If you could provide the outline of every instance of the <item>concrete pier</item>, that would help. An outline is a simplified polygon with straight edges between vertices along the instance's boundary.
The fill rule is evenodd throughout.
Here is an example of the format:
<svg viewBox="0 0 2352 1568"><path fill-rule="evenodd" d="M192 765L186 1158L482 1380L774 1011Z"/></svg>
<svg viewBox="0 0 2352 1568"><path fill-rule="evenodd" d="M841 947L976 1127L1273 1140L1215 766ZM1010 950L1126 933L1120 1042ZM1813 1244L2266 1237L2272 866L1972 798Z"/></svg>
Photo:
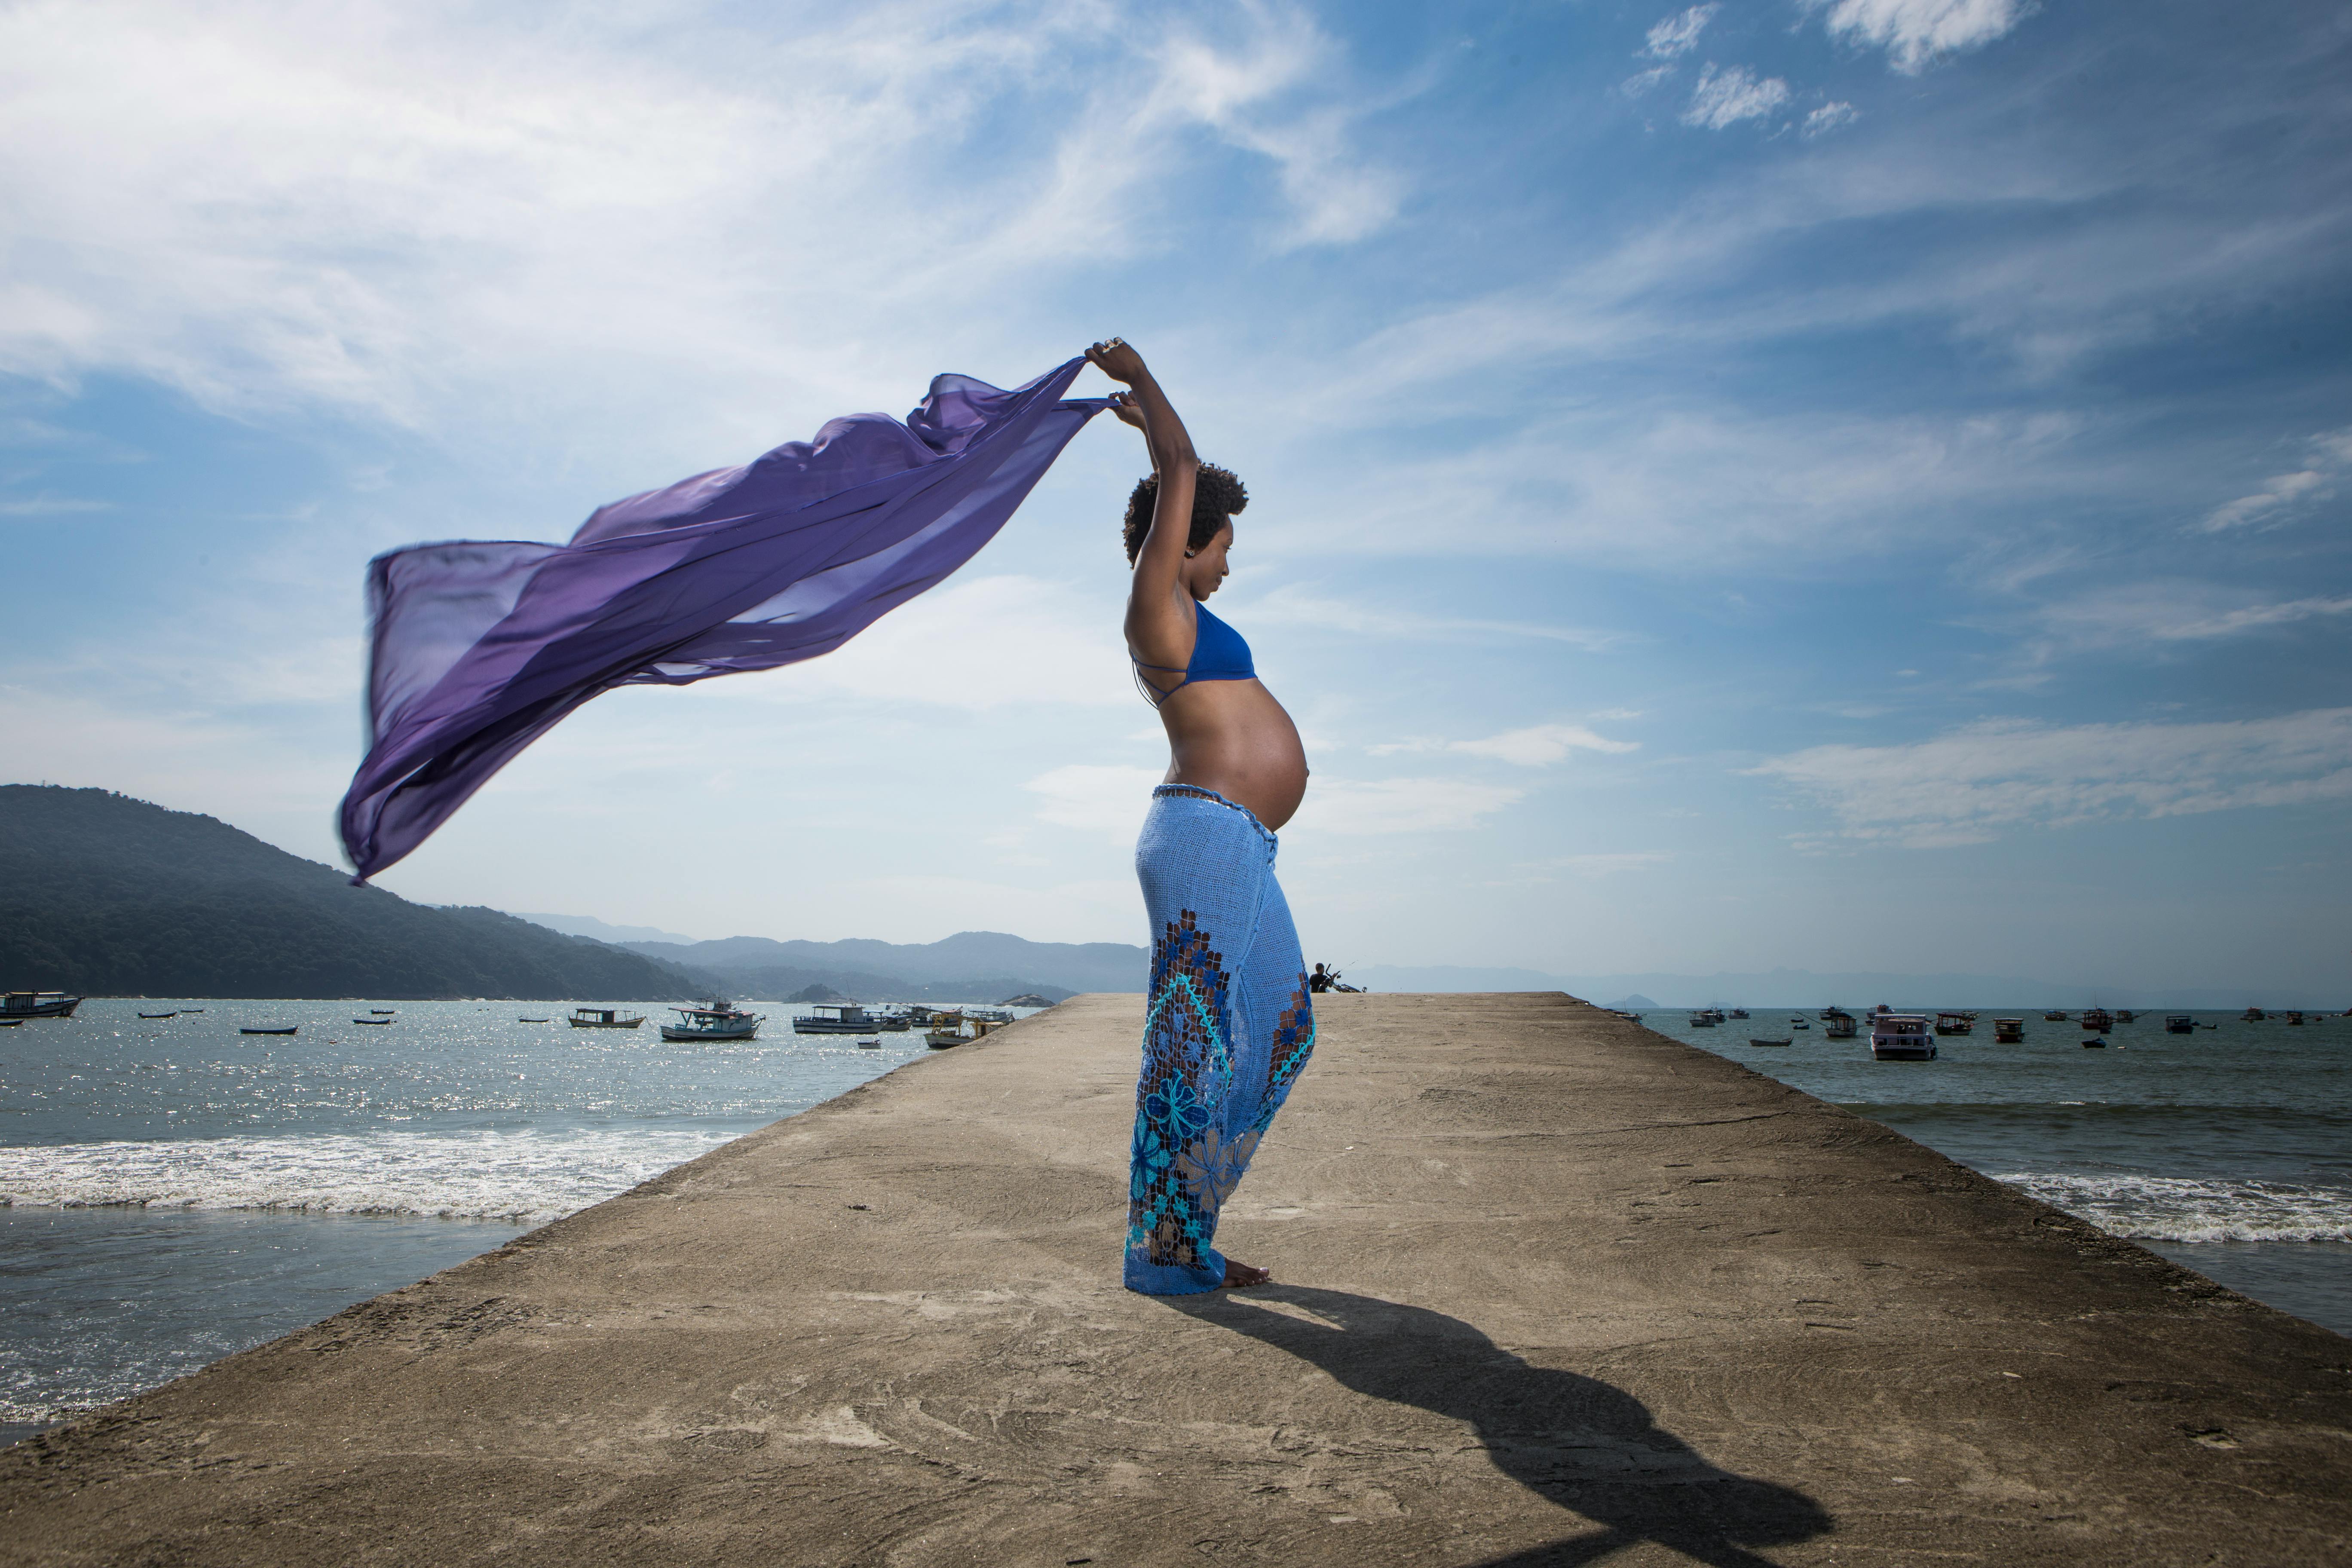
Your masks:
<svg viewBox="0 0 2352 1568"><path fill-rule="evenodd" d="M2352 1561L2352 1342L2249 1300L1796 1091L1557 994L1320 997L1318 1056L1226 1215L1221 1245L1276 1272L1276 1288L1173 1300L1130 1296L1117 1283L1139 998L1091 995L908 1068L459 1268L0 1454L0 1561L9 1563L978 1565L1680 1563L2338 1564Z"/></svg>

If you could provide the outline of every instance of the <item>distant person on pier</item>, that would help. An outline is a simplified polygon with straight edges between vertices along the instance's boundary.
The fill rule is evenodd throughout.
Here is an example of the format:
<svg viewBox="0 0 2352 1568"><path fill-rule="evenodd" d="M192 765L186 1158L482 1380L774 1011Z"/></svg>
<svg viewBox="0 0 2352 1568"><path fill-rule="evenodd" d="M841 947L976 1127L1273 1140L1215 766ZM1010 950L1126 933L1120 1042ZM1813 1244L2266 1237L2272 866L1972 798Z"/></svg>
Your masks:
<svg viewBox="0 0 2352 1568"><path fill-rule="evenodd" d="M1145 1294L1181 1294L1266 1283L1269 1271L1226 1258L1213 1245L1219 1215L1311 1053L1316 1033L1299 942L1275 872L1276 833L1299 807L1309 773L1295 724L1257 677L1246 641L1203 605L1223 581L1246 489L1232 472L1200 462L1185 427L1136 351L1117 337L1091 347L1087 359L1128 389L1114 403L1117 416L1143 432L1154 471L1133 489L1123 530L1132 575L1123 626L1138 685L1160 715L1172 753L1165 782L1156 788L1137 849L1138 870L1154 944L1132 1147L1125 1284Z"/></svg>

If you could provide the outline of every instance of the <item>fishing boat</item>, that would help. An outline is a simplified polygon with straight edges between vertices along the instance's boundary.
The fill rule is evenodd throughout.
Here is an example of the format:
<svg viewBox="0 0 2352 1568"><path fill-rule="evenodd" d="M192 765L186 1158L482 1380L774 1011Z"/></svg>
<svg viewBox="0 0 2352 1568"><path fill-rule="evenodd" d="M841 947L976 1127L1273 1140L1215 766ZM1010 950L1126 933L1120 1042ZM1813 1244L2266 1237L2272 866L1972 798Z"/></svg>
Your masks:
<svg viewBox="0 0 2352 1568"><path fill-rule="evenodd" d="M1975 1015L1969 1013L1943 1012L1937 1015L1933 1031L1938 1036L1967 1036L1971 1034Z"/></svg>
<svg viewBox="0 0 2352 1568"><path fill-rule="evenodd" d="M2047 1010L2043 1015L2045 1021L2059 1022L2066 1021L2069 1016L2064 1010Z"/></svg>
<svg viewBox="0 0 2352 1568"><path fill-rule="evenodd" d="M1735 1007L1729 1011L1727 1016L1732 1019L1746 1019L1749 1017L1749 1014L1747 1009Z"/></svg>
<svg viewBox="0 0 2352 1568"><path fill-rule="evenodd" d="M1857 1037L1857 1023L1853 1016L1841 1008L1833 1006L1820 1015L1824 1021L1824 1033L1826 1037L1833 1039L1851 1039Z"/></svg>
<svg viewBox="0 0 2352 1568"><path fill-rule="evenodd" d="M1688 1018L1688 1026L1695 1028L1709 1028L1717 1026L1725 1020L1725 1015L1718 1009L1709 1007L1693 1010Z"/></svg>
<svg viewBox="0 0 2352 1568"><path fill-rule="evenodd" d="M2021 1043L2023 1038L2023 1020L2020 1018L1998 1018L1994 1020L1996 1043Z"/></svg>
<svg viewBox="0 0 2352 1568"><path fill-rule="evenodd" d="M2197 1025L2193 1016L2187 1014L2179 1014L2166 1016L2165 1026L2168 1033L2184 1035L2195 1032Z"/></svg>
<svg viewBox="0 0 2352 1568"><path fill-rule="evenodd" d="M394 1016L396 1012L395 1008L369 1008L371 1015L386 1016Z"/></svg>
<svg viewBox="0 0 2352 1568"><path fill-rule="evenodd" d="M1810 1030L1811 1024L1801 1016L1795 1016L1790 1019L1790 1027L1793 1030Z"/></svg>
<svg viewBox="0 0 2352 1568"><path fill-rule="evenodd" d="M2084 1048L2106 1048L2107 1042L2102 1037L2092 1037L2082 1040L2081 1044Z"/></svg>
<svg viewBox="0 0 2352 1568"><path fill-rule="evenodd" d="M2130 1024L2136 1022L2136 1013L2129 1009L2117 1009L2115 1014L2115 1019L2117 1024Z"/></svg>
<svg viewBox="0 0 2352 1568"><path fill-rule="evenodd" d="M387 1026L394 1023L394 1018L382 1016L354 1016L352 1020L352 1024L377 1026Z"/></svg>
<svg viewBox="0 0 2352 1568"><path fill-rule="evenodd" d="M722 998L711 997L694 1006L673 1006L671 1010L682 1015L679 1024L661 1026L662 1039L672 1042L756 1039L758 1026L765 1016L752 1014Z"/></svg>
<svg viewBox="0 0 2352 1568"><path fill-rule="evenodd" d="M626 1014L614 1008L597 1008L583 1006L574 1009L568 1018L570 1026L576 1028L615 1028L636 1029L645 1022L643 1015Z"/></svg>
<svg viewBox="0 0 2352 1568"><path fill-rule="evenodd" d="M18 1018L37 1017L71 1017L83 997L58 992L16 991L0 994L0 1016Z"/></svg>
<svg viewBox="0 0 2352 1568"><path fill-rule="evenodd" d="M519 1016L518 1021L526 1023L538 1024L544 1024L551 1021L551 1017L541 1016Z"/></svg>
<svg viewBox="0 0 2352 1568"><path fill-rule="evenodd" d="M867 1049L877 1050L881 1048L881 1041L877 1038L860 1040L856 1042L856 1048L863 1050Z"/></svg>
<svg viewBox="0 0 2352 1568"><path fill-rule="evenodd" d="M186 1014L202 1014L206 1010L200 1007L184 1007L179 1010Z"/></svg>
<svg viewBox="0 0 2352 1568"><path fill-rule="evenodd" d="M970 1014L935 1010L925 1037L927 1046L933 1049L951 1048L982 1037L992 1026L989 1021Z"/></svg>
<svg viewBox="0 0 2352 1568"><path fill-rule="evenodd" d="M1871 1048L1874 1060L1933 1060L1938 1051L1931 1029L1931 1021L1927 1015L1903 1015L1883 1010L1872 1016Z"/></svg>
<svg viewBox="0 0 2352 1568"><path fill-rule="evenodd" d="M817 1005L812 1008L812 1016L795 1016L792 1022L795 1034L840 1034L863 1035L874 1033L885 1026L880 1019L867 1012L860 1004L853 1003Z"/></svg>
<svg viewBox="0 0 2352 1568"><path fill-rule="evenodd" d="M2300 1010L2287 1010L2283 1015L2284 1022L2291 1026L2299 1026L2305 1025L2305 1015Z"/></svg>
<svg viewBox="0 0 2352 1568"><path fill-rule="evenodd" d="M1760 1038L1750 1038L1748 1042L1751 1047L1784 1047L1792 1045L1792 1039L1789 1038L1777 1039Z"/></svg>
<svg viewBox="0 0 2352 1568"><path fill-rule="evenodd" d="M2266 1020L2266 1015L2263 1009L2258 1006L2250 1005L2241 1016L2241 1022L2261 1022Z"/></svg>
<svg viewBox="0 0 2352 1568"><path fill-rule="evenodd" d="M173 1018L178 1016L176 1012L156 1013L158 1014L140 1013L136 1016L142 1020L157 1020Z"/></svg>
<svg viewBox="0 0 2352 1568"><path fill-rule="evenodd" d="M248 1036L294 1036L299 1026L240 1026L239 1034Z"/></svg>
<svg viewBox="0 0 2352 1568"><path fill-rule="evenodd" d="M2113 1015L2103 1008L2095 1007L2084 1011L2079 1016L2079 1025L2084 1030L2103 1035L2114 1026L2115 1020Z"/></svg>
<svg viewBox="0 0 2352 1568"><path fill-rule="evenodd" d="M1001 1006L982 1006L961 1009L962 1015L967 1019L976 1020L993 1026L1008 1024L1014 1021L1014 1016L1008 1008Z"/></svg>

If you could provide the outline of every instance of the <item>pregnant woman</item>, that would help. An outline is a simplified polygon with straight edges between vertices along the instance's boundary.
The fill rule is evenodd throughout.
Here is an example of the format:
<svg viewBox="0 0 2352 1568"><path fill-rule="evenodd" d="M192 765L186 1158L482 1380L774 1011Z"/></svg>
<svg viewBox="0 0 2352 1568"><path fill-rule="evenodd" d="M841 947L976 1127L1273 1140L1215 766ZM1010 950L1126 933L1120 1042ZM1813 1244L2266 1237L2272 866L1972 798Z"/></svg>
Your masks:
<svg viewBox="0 0 2352 1568"><path fill-rule="evenodd" d="M1124 628L1139 686L1160 712L1172 752L1166 781L1157 788L1137 847L1137 866L1154 943L1132 1152L1125 1285L1146 1294L1181 1294L1266 1283L1268 1271L1223 1258L1213 1245L1219 1215L1309 1056L1316 1036L1299 943L1275 872L1276 833L1301 804L1308 772L1296 725L1255 676L1247 643L1203 605L1223 583L1245 490L1230 471L1200 463L1184 426L1136 351L1117 338L1092 346L1087 358L1129 389L1115 399L1118 416L1144 432L1154 472L1132 492L1124 526L1132 577Z"/></svg>

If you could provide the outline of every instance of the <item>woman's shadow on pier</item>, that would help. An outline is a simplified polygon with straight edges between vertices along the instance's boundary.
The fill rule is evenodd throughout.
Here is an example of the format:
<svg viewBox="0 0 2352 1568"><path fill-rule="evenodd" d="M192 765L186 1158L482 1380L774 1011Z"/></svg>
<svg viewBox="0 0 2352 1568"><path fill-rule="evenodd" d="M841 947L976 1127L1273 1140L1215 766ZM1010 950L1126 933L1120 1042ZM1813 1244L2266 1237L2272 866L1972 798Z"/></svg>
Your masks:
<svg viewBox="0 0 2352 1568"><path fill-rule="evenodd" d="M1251 1336L1326 1371L1348 1389L1468 1423L1497 1468L1542 1497L1599 1524L1601 1530L1512 1554L1484 1568L1561 1568L1597 1562L1623 1548L1650 1541L1718 1568L1772 1568L1749 1548L1801 1542L1832 1529L1832 1520L1816 1501L1800 1491L1721 1469L1654 1421L1646 1405L1619 1388L1588 1376L1536 1366L1503 1350L1469 1323L1432 1310L1321 1289L1273 1285L1252 1291L1160 1299L1195 1318ZM1259 1303L1262 1300L1303 1310L1319 1322Z"/></svg>

